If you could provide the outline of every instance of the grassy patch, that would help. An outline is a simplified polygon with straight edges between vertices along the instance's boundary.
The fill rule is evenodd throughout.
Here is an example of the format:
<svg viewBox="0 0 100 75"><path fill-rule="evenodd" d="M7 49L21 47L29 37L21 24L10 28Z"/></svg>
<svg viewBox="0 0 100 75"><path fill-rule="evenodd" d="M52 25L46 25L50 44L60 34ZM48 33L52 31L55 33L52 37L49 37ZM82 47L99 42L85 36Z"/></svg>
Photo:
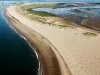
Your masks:
<svg viewBox="0 0 100 75"><path fill-rule="evenodd" d="M18 8L22 11L26 11L31 14L38 15L43 17L44 16L56 16L53 14L41 11L35 11L31 9L36 8L50 8L48 7L53 8L59 7L58 6L58 4L56 3L52 3L48 4L44 3L45 4L33 4L21 6Z"/></svg>
<svg viewBox="0 0 100 75"><path fill-rule="evenodd" d="M0 7L1 9L2 5L0 2Z"/></svg>
<svg viewBox="0 0 100 75"><path fill-rule="evenodd" d="M26 10L29 12L29 13L41 16L56 16L54 15L53 14L41 11L35 11L31 9L33 8L30 8Z"/></svg>
<svg viewBox="0 0 100 75"><path fill-rule="evenodd" d="M88 32L87 32L82 34L89 37L94 37L98 35L96 33Z"/></svg>
<svg viewBox="0 0 100 75"><path fill-rule="evenodd" d="M26 17L30 20L33 21L33 20L36 21L40 22L46 25L53 26L54 27L63 29L64 27L64 29L69 28L77 28L75 26L67 25L60 24L56 24L56 21L51 20L53 19L49 20L45 17L51 16L52 17L57 17L53 14L41 11L35 11L31 9L36 8L46 8L47 7L54 8L54 9L60 5L56 3L57 4L38 4L24 5L16 8L16 10L17 12ZM69 22L69 21L68 20L68 22Z"/></svg>
<svg viewBox="0 0 100 75"><path fill-rule="evenodd" d="M21 6L21 9L24 10L31 8L48 8L49 7L54 8L58 7L58 4L56 3L52 4L52 3L48 4L33 4Z"/></svg>

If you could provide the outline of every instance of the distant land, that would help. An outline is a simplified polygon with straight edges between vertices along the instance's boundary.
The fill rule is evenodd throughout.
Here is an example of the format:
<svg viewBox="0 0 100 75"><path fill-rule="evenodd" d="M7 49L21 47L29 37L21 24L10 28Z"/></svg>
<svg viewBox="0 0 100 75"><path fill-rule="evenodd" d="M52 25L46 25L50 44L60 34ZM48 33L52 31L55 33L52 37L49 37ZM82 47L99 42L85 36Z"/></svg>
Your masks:
<svg viewBox="0 0 100 75"><path fill-rule="evenodd" d="M18 1L22 1L33 2L100 2L100 0L16 0ZM17 1L15 0L1 0L4 1Z"/></svg>

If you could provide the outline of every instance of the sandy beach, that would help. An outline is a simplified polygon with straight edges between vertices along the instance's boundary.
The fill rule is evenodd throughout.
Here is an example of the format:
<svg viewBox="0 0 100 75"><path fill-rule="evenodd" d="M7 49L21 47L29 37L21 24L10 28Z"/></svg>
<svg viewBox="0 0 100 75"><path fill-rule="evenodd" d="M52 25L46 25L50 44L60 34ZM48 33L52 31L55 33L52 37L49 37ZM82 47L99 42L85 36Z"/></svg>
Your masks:
<svg viewBox="0 0 100 75"><path fill-rule="evenodd" d="M64 29L59 29L43 25L42 25L35 21L33 22L29 20L23 16L17 13L15 9L15 7L8 7L6 10L6 17L7 17L9 22L21 33L36 47L42 67L43 67L43 75L100 75L100 41L100 34L96 34L98 35L94 37L91 37L83 35L83 33L89 32L93 32L87 29L83 29L79 27L75 28L67 28L66 30Z"/></svg>
<svg viewBox="0 0 100 75"><path fill-rule="evenodd" d="M5 15L8 19L9 22L15 27L18 32L19 32L27 38L27 40L31 42L30 44L35 47L37 52L39 56L39 59L41 63L41 65L43 68L43 74L41 75L67 75L65 74L71 75L71 74L68 68L66 68L66 64L65 63L59 54L56 49L47 39L37 32L29 27L20 22L21 21L15 18L15 17L8 13L8 12L6 9ZM65 69L62 69L63 68Z"/></svg>

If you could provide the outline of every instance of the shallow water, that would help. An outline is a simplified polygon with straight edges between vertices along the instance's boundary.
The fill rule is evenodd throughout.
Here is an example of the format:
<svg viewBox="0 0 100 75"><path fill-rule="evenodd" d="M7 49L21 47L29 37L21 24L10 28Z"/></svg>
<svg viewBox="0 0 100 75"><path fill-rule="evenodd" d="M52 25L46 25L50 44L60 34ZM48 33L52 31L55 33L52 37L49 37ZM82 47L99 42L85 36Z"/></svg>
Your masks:
<svg viewBox="0 0 100 75"><path fill-rule="evenodd" d="M52 8L36 8L31 10L38 11L42 11L54 14L61 17L72 16L78 16L87 18L88 17L96 17L100 16L100 4L84 3L59 3L58 7Z"/></svg>
<svg viewBox="0 0 100 75"><path fill-rule="evenodd" d="M37 59L36 55L34 51L26 41L26 40L18 35L8 24L4 19L3 12L2 12L4 8L3 6L1 9L0 7L0 13L1 11L0 16L0 75L37 75L38 67L39 67L39 63Z"/></svg>

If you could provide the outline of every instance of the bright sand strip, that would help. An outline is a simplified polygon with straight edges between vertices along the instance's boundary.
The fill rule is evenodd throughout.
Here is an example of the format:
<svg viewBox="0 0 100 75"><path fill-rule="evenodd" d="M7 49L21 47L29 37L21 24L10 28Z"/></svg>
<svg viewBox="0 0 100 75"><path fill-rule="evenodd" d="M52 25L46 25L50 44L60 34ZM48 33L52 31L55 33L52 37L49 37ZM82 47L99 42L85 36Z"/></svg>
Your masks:
<svg viewBox="0 0 100 75"><path fill-rule="evenodd" d="M43 71L42 75L71 75L71 74L65 63L62 58L59 54L55 47L48 41L50 40L48 40L42 36L42 35L38 33L34 30L20 22L21 21L11 14L14 13L12 14L16 13L16 17L17 16L19 15L14 11L14 12L12 12L12 8L14 10L14 8L12 7L8 8L5 10L5 15L8 19L9 22L15 27L17 31L24 35L30 43L31 45L35 47L39 57L40 63L41 61L41 66L43 67ZM36 25L38 24L34 23L32 23ZM10 10L11 12L11 13L9 12ZM24 21L26 21L25 19Z"/></svg>
<svg viewBox="0 0 100 75"><path fill-rule="evenodd" d="M59 66L61 71L61 75L71 75L69 71L70 69L71 73L74 75L100 75L100 35L98 34L99 35L95 37L91 37L85 36L81 33L89 32L89 30L76 27L78 28L74 29L71 29L69 28L65 30L55 28L47 26L39 25L38 22L33 22L27 19L19 14L15 11L15 7L10 7L6 9L8 10L6 11L10 12L8 13L17 19L22 23L25 25L23 26L20 25L16 25L15 27L22 30L20 31L25 35L27 35L27 38L33 39L34 37L37 38L39 38L34 36L31 34L35 32L30 32L30 30L34 30L49 40L57 50L56 52L55 48L53 51L58 60ZM27 29L28 27L31 29L24 30L25 28L24 26L25 26L26 24L27 28L26 26ZM44 44L42 40L41 41L41 42L38 47L39 47L43 44ZM64 62L65 60L65 62L67 65L66 67L64 63ZM41 40L36 40L36 42L35 43L39 41ZM69 70L67 69L67 66L68 66ZM55 74L53 75L58 75L59 74ZM26 32L25 34L22 32ZM60 57L61 54L62 58ZM50 47L50 48L54 49L51 47ZM48 44L47 42L46 44ZM64 60L63 62L63 58ZM52 75L54 74L50 74ZM29 34L26 34L27 33ZM60 55L59 54L60 52Z"/></svg>

